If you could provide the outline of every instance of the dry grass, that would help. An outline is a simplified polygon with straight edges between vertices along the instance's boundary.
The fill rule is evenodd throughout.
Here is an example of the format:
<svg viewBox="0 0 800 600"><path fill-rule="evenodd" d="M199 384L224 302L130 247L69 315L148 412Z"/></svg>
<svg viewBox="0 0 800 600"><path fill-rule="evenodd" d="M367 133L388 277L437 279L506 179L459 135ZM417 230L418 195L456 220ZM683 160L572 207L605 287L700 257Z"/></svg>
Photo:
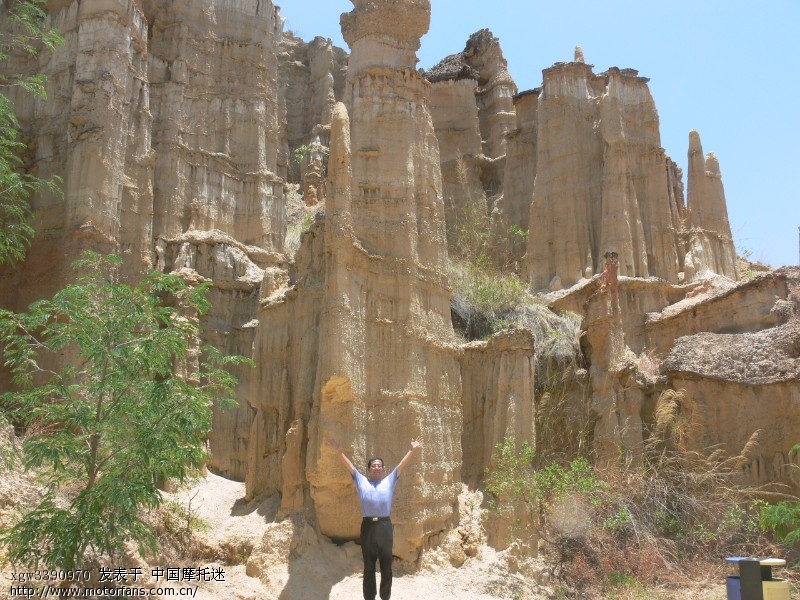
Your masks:
<svg viewBox="0 0 800 600"><path fill-rule="evenodd" d="M754 502L764 491L744 486L741 476L741 465L748 463L758 451L761 432L756 431L738 454L730 455L713 448L701 453L686 449L689 424L682 416L681 405L684 396L679 391L667 390L658 399L649 436L644 445L642 460L635 464L620 464L593 471L596 482L589 491L571 495L568 500L546 503L540 526L549 542L544 549L554 565L554 574L566 591L564 597L585 598L677 598L676 591L699 582L723 582L727 571L725 556L786 556L791 551L772 540L759 526L760 508ZM567 503L581 507L583 523L569 530L559 527L560 514L549 507ZM795 571L787 569L779 575L791 579L796 590L800 583Z"/></svg>

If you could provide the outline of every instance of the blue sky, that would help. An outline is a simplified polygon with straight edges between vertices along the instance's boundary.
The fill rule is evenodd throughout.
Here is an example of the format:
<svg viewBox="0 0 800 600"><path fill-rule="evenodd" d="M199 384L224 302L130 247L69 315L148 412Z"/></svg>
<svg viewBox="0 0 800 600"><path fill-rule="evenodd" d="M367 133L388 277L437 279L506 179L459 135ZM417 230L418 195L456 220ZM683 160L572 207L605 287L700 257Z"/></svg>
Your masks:
<svg viewBox="0 0 800 600"><path fill-rule="evenodd" d="M510 71L520 91L541 86L541 71L556 62L572 60L576 44L583 48L585 59L599 73L612 66L637 69L640 75L650 79L649 86L659 112L662 144L670 157L683 169L685 184L689 131L695 128L700 134L705 153L715 152L719 158L731 226L738 252L774 266L799 263L800 191L794 178L800 175L800 79L798 75L798 33L800 29L800 0L765 0L761 2L738 0L548 0L432 0L431 28L421 42L419 67L428 69L447 55L461 51L471 33L488 27L499 40ZM349 52L340 34L339 15L354 9L350 0L276 0L288 28L307 41L320 34Z"/></svg>

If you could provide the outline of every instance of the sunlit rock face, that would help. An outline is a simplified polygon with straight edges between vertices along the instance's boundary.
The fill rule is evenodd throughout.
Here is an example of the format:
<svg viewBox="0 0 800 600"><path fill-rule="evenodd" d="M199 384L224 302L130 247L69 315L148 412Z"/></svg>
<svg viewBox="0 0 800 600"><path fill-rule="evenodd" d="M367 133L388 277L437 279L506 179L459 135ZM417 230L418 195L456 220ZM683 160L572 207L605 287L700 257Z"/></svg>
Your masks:
<svg viewBox="0 0 800 600"><path fill-rule="evenodd" d="M389 465L396 465L408 449L412 436L423 435L426 446L405 474L396 498L394 553L406 559L415 558L429 536L453 526L460 478L461 382L450 315L446 245L438 148L428 107L429 84L417 73L415 52L430 20L430 4L422 1L355 2L355 10L342 16L342 32L351 49L344 105L335 113L332 135L332 200L326 208L326 250L329 257L327 311L321 327L328 342L320 363L321 403L318 422L312 424L312 436L338 431L351 443L356 465L363 466L371 454L383 454ZM325 449L309 453L309 478L321 529L332 534L341 528L341 503L324 502L327 494L350 494L350 514L357 512L347 475L329 467L335 456ZM358 519L345 520L351 536L357 531Z"/></svg>
<svg viewBox="0 0 800 600"><path fill-rule="evenodd" d="M205 340L226 352L254 357L256 368L239 367L238 409L214 414L209 468L246 483L248 496L280 494L280 516L303 512L308 523L333 539L357 538L360 515L352 484L327 442L338 439L360 469L377 453L393 468L418 435L426 442L400 481L395 504L396 554L411 561L456 523L460 481L478 486L495 444L508 435L535 443L533 365L538 348L521 329L459 347L451 325L445 222L458 203L478 198L501 226L529 232L511 248L487 250L511 255L534 291L550 290L549 306L583 315L581 390L591 396L595 450L601 462L640 456L660 392L683 390L682 408L696 426L686 444L697 450L720 444L735 453L758 428L766 432L744 473L755 483L796 478L797 455L787 453L798 437L797 272L736 284L735 257L718 160L690 133L687 204L679 169L660 147L658 116L645 79L634 70L613 68L596 75L577 50L574 61L544 69L542 87L517 94L496 38L487 29L470 36L465 49L421 76L415 56L432 10L428 0L358 0L341 21L350 56L320 37L307 43L283 32L277 8L269 0L60 0L48 2L49 20L66 36L66 46L36 62L17 56L7 68L48 75L48 99L32 102L13 95L26 145L23 164L37 176L61 175L65 196L35 195L37 238L23 266L0 271L0 306L19 309L55 291L72 274L66 267L83 248L119 252L125 260L123 278L135 281L148 267L180 273L191 282L212 282L212 311L202 319ZM284 255L286 180L323 205L294 258ZM318 163L293 163L294 150L311 143L326 149L327 177ZM603 272L608 251L616 254L613 282Z"/></svg>
<svg viewBox="0 0 800 600"><path fill-rule="evenodd" d="M503 171L506 157L507 135L516 125L514 98L517 87L508 71L499 40L486 28L471 35L462 52L448 56L423 75L431 84L431 109L436 135L440 146L443 186L451 252L457 251L458 237L455 232L465 210L470 211L475 203L482 203L487 211L495 211L505 221L500 194L504 177ZM527 229L528 212L526 208L523 229Z"/></svg>
<svg viewBox="0 0 800 600"><path fill-rule="evenodd" d="M715 273L734 279L737 279L736 253L730 228L719 163L715 153L710 153L704 157L699 132L691 131L688 158L687 221L685 266L686 280L701 279Z"/></svg>
<svg viewBox="0 0 800 600"><path fill-rule="evenodd" d="M345 87L345 102L335 105L331 121L328 191L324 219L305 236L297 261L297 286L274 297L260 309L255 351L261 370L254 385L264 391L256 402L247 482L249 495L281 491L283 513L301 510L312 511L321 533L333 538L357 539L361 513L350 479L327 442L337 438L360 469L371 455L381 455L391 469L403 458L413 437L422 436L426 446L404 474L395 498L395 555L414 560L429 538L455 524L461 462L461 380L450 314L445 233L438 148L428 107L429 85L414 68L420 36L427 30L430 7L426 1L380 3L356 2L355 10L342 16L343 32L352 50Z"/></svg>
<svg viewBox="0 0 800 600"><path fill-rule="evenodd" d="M200 0L156 1L110 0L106 2L59 2L50 5L48 23L61 31L67 44L28 68L42 70L48 77L46 102L14 97L31 150L31 167L38 176L60 175L63 179L64 198L40 194L33 199L38 237L25 264L17 273L16 293L29 298L50 292L68 273L66 267L84 247L121 253L126 260L126 272L131 278L155 263L155 243L158 238L173 239L190 230L221 231L242 243L281 251L286 223L281 179L275 176L279 135L277 104L277 47L283 23L271 1Z"/></svg>
<svg viewBox="0 0 800 600"><path fill-rule="evenodd" d="M47 3L48 24L60 30L67 43L34 62L10 62L7 68L24 73L43 72L47 77L47 99L32 100L13 91L27 149L26 168L39 177L61 176L64 198L41 193L32 198L37 236L25 262L17 270L3 270L0 279L0 305L21 310L34 299L51 295L75 274L67 267L85 248L123 256L122 279L135 282L149 268L183 273L191 282L212 281L213 312L203 319L204 339L226 352L251 356L255 328L253 323L263 282L278 269L286 228L282 180L276 175L281 137L278 108L277 51L283 24L276 6L268 0L111 0L96 2L62 0ZM215 414L212 467L229 477L244 479L251 417L246 386L239 386L239 410ZM247 385L250 371L246 368L236 373ZM0 6L0 28L7 23Z"/></svg>
<svg viewBox="0 0 800 600"><path fill-rule="evenodd" d="M536 179L532 200L526 269L533 289L546 289L556 277L562 286L569 287L583 278L602 271L602 256L609 250L619 253L619 275L645 277L654 275L677 283L679 269L676 231L680 228L682 196L676 195L677 170L661 148L657 112L645 80L635 70L614 68L595 76L590 65L580 62L557 64L543 72L544 79L537 105Z"/></svg>

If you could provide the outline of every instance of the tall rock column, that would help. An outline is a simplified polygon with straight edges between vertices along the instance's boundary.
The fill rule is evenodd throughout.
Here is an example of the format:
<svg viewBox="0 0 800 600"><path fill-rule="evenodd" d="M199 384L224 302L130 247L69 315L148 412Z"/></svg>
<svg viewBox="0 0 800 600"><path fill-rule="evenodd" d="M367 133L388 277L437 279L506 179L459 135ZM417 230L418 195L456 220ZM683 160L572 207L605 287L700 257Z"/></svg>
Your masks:
<svg viewBox="0 0 800 600"><path fill-rule="evenodd" d="M657 276L677 284L680 261L678 255L682 200L676 180L680 175L661 147L658 114L645 79L632 69L610 68L607 72L595 75L588 64L578 61L558 64L543 71L544 81L537 108L536 178L530 212L527 271L534 290L566 288L601 271L603 255L609 250L619 254L619 275L634 277Z"/></svg>
<svg viewBox="0 0 800 600"><path fill-rule="evenodd" d="M467 43L464 53L466 62L478 71L478 88L475 93L479 112L481 133L484 141L483 153L490 158L497 158L506 154L506 145L505 136L508 131L514 128L516 119L513 98L517 91L517 87L507 69L507 62L503 55L498 39L487 29L482 29L471 36Z"/></svg>
<svg viewBox="0 0 800 600"><path fill-rule="evenodd" d="M506 157L503 186L503 198L497 202L501 203L505 226L515 225L521 231L527 231L529 226L530 208L532 195L536 174L538 120L537 118L540 88L516 94L514 100L516 111L516 128L506 134ZM514 250L514 256L519 259L525 252L525 247Z"/></svg>
<svg viewBox="0 0 800 600"><path fill-rule="evenodd" d="M464 220L464 211L469 214L473 203L486 207L486 200L481 179L482 145L477 106L475 100L476 80L470 77L471 71L468 67L465 73L463 68L453 76L435 77L427 75L432 84L430 108L438 141L441 161L442 189L444 198L450 248L457 252L458 231Z"/></svg>
<svg viewBox="0 0 800 600"><path fill-rule="evenodd" d="M709 271L737 280L736 261L736 254L728 218L727 208L718 160L713 152L704 157L701 141L698 132L693 130L690 134L688 157L688 175L687 204L689 232L689 250L685 259L686 263L687 280L692 279L687 275L705 276Z"/></svg>
<svg viewBox="0 0 800 600"><path fill-rule="evenodd" d="M557 64L543 71L544 80L538 104L539 122L536 167L537 172L531 207L527 258L528 276L535 291L550 286L571 285L583 277L588 253L597 256L597 239L592 229L593 213L601 206L602 165L604 146L595 129L597 105L591 88L594 78L590 65L580 62Z"/></svg>
<svg viewBox="0 0 800 600"><path fill-rule="evenodd" d="M313 504L321 532L331 537L356 538L360 522L358 501L349 478L325 440L333 436L345 443L355 464L363 469L370 455L381 455L392 469L408 450L412 438L422 435L426 445L404 473L395 496L395 555L413 561L428 538L450 528L455 522L461 460L461 384L456 345L450 318L446 244L438 148L428 108L429 85L415 69L419 39L427 30L431 13L429 0L400 0L381 2L354 0L355 10L342 16L342 32L352 51L345 95L349 112L340 104L334 112L330 159L331 179L326 216L325 247L327 284L320 332L326 344L321 350L314 409L310 425L307 470Z"/></svg>

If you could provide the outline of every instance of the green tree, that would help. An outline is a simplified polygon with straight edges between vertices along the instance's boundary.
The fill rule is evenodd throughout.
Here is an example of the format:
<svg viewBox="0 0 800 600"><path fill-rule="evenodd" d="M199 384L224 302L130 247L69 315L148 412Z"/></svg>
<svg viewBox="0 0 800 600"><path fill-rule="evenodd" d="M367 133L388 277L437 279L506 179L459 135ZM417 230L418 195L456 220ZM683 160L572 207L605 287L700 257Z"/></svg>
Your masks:
<svg viewBox="0 0 800 600"><path fill-rule="evenodd" d="M143 509L155 509L162 501L156 484L164 478L184 480L208 458L203 447L211 424L213 401L230 406L237 379L226 370L231 364L252 363L243 357L224 356L212 348L198 348L196 342L200 333L197 316L208 310L207 285L189 287L179 275L151 272L135 287L116 282L121 258L86 251L72 267L79 273L76 282L59 291L52 299L34 302L24 314L0 310L0 345L19 391L4 393L0 400L13 421L29 428L23 447L24 465L40 474L47 488L43 500L2 535L8 546L8 557L15 563L71 569L81 566L88 550L114 558L129 539L135 541L141 550L156 550L152 529L142 520Z"/></svg>
<svg viewBox="0 0 800 600"><path fill-rule="evenodd" d="M486 469L484 484L489 498L489 507L509 524L509 529L513 535L526 538L526 529L531 527L538 532L539 521L538 508L539 489L535 472L533 468L534 449L526 440L519 444L514 437L508 437L496 444L490 467Z"/></svg>
<svg viewBox="0 0 800 600"><path fill-rule="evenodd" d="M553 509L561 505L564 498L586 498L589 504L597 504L603 501L604 484L596 478L594 467L584 458L578 457L565 466L555 462L538 469L534 469L535 450L527 441L519 442L514 437L508 437L496 444L490 467L486 469L484 483L489 499L489 507L509 524L510 531L524 541L528 536L529 530L535 531L539 537L561 546L564 542L560 533L552 530L550 519Z"/></svg>
<svg viewBox="0 0 800 600"><path fill-rule="evenodd" d="M24 171L22 161L19 154L26 146L20 139L20 128L9 93L16 88L36 97L46 98L44 74L28 75L9 73L1 67L13 57L36 57L44 47L51 50L65 41L56 30L45 27L44 0L18 0L0 4L0 69L0 264L17 262L23 259L34 235L34 230L31 224L32 212L28 200L33 193L45 189L60 195L59 178L42 179Z"/></svg>

